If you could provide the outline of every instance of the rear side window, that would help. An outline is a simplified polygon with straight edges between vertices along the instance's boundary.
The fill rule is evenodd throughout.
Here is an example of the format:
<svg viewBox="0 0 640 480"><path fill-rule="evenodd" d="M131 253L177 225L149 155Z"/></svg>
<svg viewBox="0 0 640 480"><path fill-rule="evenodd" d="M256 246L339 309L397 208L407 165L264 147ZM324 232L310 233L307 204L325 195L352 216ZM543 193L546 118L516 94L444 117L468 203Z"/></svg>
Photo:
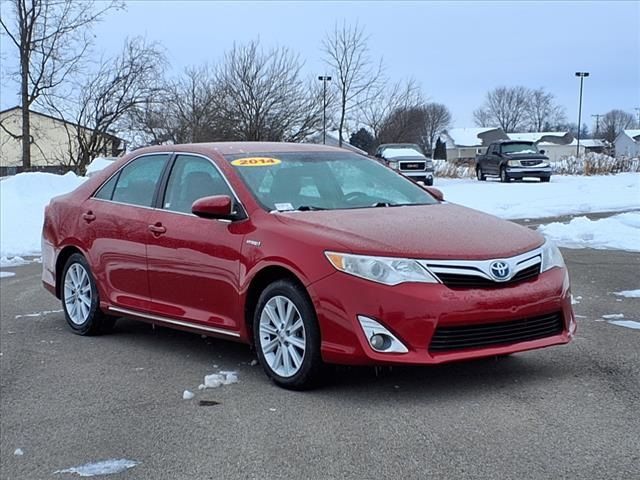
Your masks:
<svg viewBox="0 0 640 480"><path fill-rule="evenodd" d="M116 174L108 181L104 184L99 189L94 196L96 198L106 200L111 200L112 198L114 189L118 178L118 174Z"/></svg>
<svg viewBox="0 0 640 480"><path fill-rule="evenodd" d="M149 207L152 205L155 190L163 170L169 157L166 153L157 155L146 155L131 162L121 170L114 187L111 199L116 202ZM103 186L106 190L110 181ZM99 195L102 191L102 187L98 193Z"/></svg>

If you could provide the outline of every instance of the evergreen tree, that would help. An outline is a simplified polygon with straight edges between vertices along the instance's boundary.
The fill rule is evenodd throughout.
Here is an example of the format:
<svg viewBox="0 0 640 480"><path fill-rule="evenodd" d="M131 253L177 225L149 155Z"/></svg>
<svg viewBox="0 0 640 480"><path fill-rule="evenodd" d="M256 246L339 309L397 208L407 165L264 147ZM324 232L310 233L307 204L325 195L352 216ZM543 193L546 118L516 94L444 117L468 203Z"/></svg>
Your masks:
<svg viewBox="0 0 640 480"><path fill-rule="evenodd" d="M445 160L447 159L446 152L446 142L442 142L439 137L437 138L433 157L434 159Z"/></svg>
<svg viewBox="0 0 640 480"><path fill-rule="evenodd" d="M365 151L369 153L373 152L375 140L373 136L364 128L360 128L359 130L351 135L349 142L352 145Z"/></svg>

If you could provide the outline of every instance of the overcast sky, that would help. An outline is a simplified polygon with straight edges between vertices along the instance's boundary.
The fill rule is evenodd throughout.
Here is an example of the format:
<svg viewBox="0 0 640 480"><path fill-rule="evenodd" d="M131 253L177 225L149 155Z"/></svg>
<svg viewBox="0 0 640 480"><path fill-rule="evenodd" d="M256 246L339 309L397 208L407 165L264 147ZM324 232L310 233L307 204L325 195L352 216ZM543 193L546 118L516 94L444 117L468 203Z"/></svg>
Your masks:
<svg viewBox="0 0 640 480"><path fill-rule="evenodd" d="M570 121L577 122L579 80L573 75L577 71L589 71L591 76L585 80L583 120L592 125L591 115L618 108L637 113L633 108L640 107L640 2L505 2L229 2L128 1L127 11L113 13L96 28L96 50L116 54L126 37L141 35L164 44L172 68L176 74L186 67L216 60L234 43L258 38L265 47L283 45L299 52L310 75L324 73L320 41L336 22L358 23L369 35L371 56L383 58L387 74L392 80L413 77L429 99L446 104L453 113L455 127L473 126L472 111L480 105L487 90L500 85L542 87L555 94ZM17 86L4 78L0 101L2 109L18 104ZM16 54L3 42L3 62L12 62Z"/></svg>

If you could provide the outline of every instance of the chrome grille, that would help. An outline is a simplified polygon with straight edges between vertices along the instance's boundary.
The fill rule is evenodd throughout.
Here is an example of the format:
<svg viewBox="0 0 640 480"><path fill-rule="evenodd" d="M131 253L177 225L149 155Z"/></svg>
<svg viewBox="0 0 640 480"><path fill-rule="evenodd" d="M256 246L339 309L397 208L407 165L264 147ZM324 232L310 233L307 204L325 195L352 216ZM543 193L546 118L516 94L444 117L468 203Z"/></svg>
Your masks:
<svg viewBox="0 0 640 480"><path fill-rule="evenodd" d="M423 161L412 161L408 162L400 162L399 164L399 168L400 170L411 171L424 171L425 169L426 163Z"/></svg>

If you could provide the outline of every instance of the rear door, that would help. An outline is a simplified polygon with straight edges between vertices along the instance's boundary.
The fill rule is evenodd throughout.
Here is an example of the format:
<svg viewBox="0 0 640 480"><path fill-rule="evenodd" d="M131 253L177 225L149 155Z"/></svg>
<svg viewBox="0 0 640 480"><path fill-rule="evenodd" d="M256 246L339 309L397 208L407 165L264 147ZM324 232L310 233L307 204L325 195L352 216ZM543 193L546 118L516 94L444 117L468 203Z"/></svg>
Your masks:
<svg viewBox="0 0 640 480"><path fill-rule="evenodd" d="M133 160L115 174L96 191L96 193L83 204L83 221L87 223L87 230L89 245L89 253L95 274L102 289L100 292L101 298L106 299L113 305L144 311L148 306L150 298L148 285L146 245L149 233L149 218L162 173L170 157L169 153L143 155Z"/></svg>
<svg viewBox="0 0 640 480"><path fill-rule="evenodd" d="M197 217L191 213L191 204L199 198L214 195L230 195L237 208L241 208L228 184L212 160L199 155L177 154L166 182L166 190L149 220L156 230L148 233L148 267L152 310L157 314L220 330L233 335L239 328L238 323L245 317L239 306L238 280L240 268L240 252L247 221L233 222Z"/></svg>

